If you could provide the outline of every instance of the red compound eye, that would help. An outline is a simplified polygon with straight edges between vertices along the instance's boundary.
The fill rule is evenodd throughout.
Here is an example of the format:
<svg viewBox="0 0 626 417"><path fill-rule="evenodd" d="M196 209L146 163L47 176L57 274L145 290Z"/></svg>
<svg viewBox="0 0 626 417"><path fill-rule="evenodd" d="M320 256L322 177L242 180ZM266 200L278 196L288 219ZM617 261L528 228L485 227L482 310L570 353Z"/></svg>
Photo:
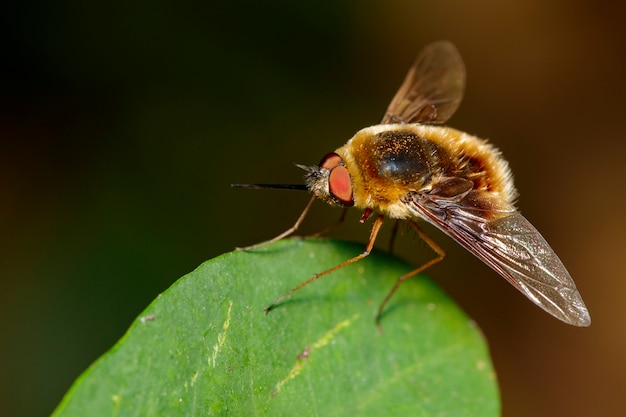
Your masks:
<svg viewBox="0 0 626 417"><path fill-rule="evenodd" d="M340 156L337 154L333 152L328 154L323 157L319 164L320 167L323 168L332 169L337 166L343 162Z"/></svg>
<svg viewBox="0 0 626 417"><path fill-rule="evenodd" d="M329 193L336 201L345 206L350 206L354 205L351 181L347 168L343 164L342 158L337 154L333 152L324 156L319 164L320 168L325 168L330 170L328 182Z"/></svg>
<svg viewBox="0 0 626 417"><path fill-rule="evenodd" d="M342 165L339 165L331 170L329 177L329 192L338 202L345 206L352 206L354 203L350 176L346 167Z"/></svg>

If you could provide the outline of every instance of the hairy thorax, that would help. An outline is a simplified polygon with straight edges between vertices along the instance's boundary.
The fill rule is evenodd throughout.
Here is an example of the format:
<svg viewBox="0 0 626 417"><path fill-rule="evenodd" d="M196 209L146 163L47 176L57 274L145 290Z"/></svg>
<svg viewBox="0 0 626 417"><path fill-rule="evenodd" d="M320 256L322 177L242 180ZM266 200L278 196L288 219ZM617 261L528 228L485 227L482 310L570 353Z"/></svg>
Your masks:
<svg viewBox="0 0 626 417"><path fill-rule="evenodd" d="M473 184L473 190L486 191L512 205L516 194L512 182L512 178L507 164L500 156L499 151L484 140L447 127L415 124L393 124L368 127L360 131L345 145L335 152L343 158L351 176L354 195L354 206L364 209L369 208L393 218L405 218L409 216L405 205L400 202L410 193L428 193L441 181L451 178L460 178L470 180Z"/></svg>

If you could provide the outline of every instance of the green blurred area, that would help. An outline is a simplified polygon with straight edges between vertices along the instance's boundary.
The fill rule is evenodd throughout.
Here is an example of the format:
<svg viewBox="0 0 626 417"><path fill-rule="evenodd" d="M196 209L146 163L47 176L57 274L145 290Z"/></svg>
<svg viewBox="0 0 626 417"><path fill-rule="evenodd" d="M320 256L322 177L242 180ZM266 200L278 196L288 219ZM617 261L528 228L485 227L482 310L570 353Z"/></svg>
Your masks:
<svg viewBox="0 0 626 417"><path fill-rule="evenodd" d="M159 293L203 261L233 248L270 238L290 226L305 205L308 196L294 192L230 189L230 182L300 182L302 173L291 163L312 164L348 140L355 131L378 121L418 50L441 38L455 42L466 62L468 78L466 98L449 125L493 140L511 163L521 195L519 207L552 244L572 273L592 313L593 326L585 330L569 328L541 312L482 264L434 231L433 235L449 252L448 260L429 272L480 325L489 340L502 390L505 416L606 415L622 410L619 396L626 378L623 290L626 218L624 129L626 52L623 6L584 2L496 1L384 2L178 2L159 0L148 2L42 2L7 5L0 19L2 55L0 90L0 414L14 417L49 414L74 379L122 335L133 318ZM340 213L319 203L303 231L314 232L335 221ZM426 246L405 235L399 243L398 252L417 263L428 255ZM357 223L357 212L332 235L365 241L370 229Z"/></svg>

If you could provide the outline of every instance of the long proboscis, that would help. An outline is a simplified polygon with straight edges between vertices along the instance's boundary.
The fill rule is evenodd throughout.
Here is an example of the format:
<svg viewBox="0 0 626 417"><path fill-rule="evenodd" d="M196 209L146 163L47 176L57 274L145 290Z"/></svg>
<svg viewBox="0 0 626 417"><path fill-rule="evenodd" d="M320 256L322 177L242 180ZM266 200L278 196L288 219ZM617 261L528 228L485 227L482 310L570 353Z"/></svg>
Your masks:
<svg viewBox="0 0 626 417"><path fill-rule="evenodd" d="M303 184L231 184L231 187L242 188L266 189L282 189L295 190L308 191L308 187Z"/></svg>

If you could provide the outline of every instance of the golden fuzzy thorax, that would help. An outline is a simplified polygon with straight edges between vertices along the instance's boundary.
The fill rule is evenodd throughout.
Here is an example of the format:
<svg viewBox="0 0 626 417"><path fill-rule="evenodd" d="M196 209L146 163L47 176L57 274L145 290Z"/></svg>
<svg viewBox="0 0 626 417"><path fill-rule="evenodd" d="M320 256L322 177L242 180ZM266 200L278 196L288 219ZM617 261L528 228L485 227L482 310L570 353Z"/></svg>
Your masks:
<svg viewBox="0 0 626 417"><path fill-rule="evenodd" d="M473 182L475 190L485 191L497 197L507 206L512 208L517 194L513 185L512 177L508 164L497 149L482 139L448 127L416 124L386 124L372 126L361 130L343 146L336 150L349 172L352 183L355 207L362 209L371 209L392 218L404 219L411 216L402 199L410 192L428 193L439 181L448 178L463 178Z"/></svg>

